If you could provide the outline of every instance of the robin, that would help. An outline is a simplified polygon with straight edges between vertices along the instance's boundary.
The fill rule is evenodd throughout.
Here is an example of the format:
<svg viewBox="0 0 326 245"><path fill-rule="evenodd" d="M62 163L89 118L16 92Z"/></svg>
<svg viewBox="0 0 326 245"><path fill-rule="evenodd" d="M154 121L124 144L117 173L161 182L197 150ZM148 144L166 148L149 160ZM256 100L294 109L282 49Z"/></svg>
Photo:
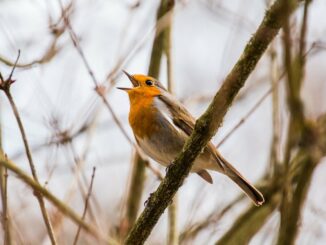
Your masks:
<svg viewBox="0 0 326 245"><path fill-rule="evenodd" d="M142 150L151 158L167 168L181 151L185 143L193 131L195 124L195 119L179 101L163 87L159 81L152 77L139 74L131 75L124 71L133 86L132 88L118 88L127 92L130 100L129 122L134 134L137 143ZM211 170L219 172L226 175L238 185L247 195L252 200L257 207L264 203L264 196L252 185L224 158L223 158L210 141L202 152L196 159L190 171L196 173L206 181L213 184L212 178L207 170Z"/></svg>

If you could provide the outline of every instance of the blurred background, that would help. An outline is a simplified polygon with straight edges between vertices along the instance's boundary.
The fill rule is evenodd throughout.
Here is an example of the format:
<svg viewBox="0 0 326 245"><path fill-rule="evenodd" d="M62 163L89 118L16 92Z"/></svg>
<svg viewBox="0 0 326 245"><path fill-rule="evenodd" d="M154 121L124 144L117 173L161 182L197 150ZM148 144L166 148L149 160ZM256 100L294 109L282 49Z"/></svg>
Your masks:
<svg viewBox="0 0 326 245"><path fill-rule="evenodd" d="M139 73L148 74L155 33L160 25L156 14L161 1L75 0L0 0L0 72L4 78L8 77L20 49L20 56L13 77L11 92L25 128L40 183L81 216L83 212L94 166L96 168L89 204L85 220L117 242L121 241L130 225L127 216L130 198L135 152L129 139L134 140L128 121L129 102L127 95L115 87L129 85L128 79L122 74L122 68L132 74ZM170 56L162 55L158 79L166 86L169 78L173 83L173 92L197 118L201 115L243 51L246 44L261 22L270 1L252 0L179 0L168 14L170 26ZM283 31L278 35L260 61L228 112L220 129L212 141L216 144L220 143L219 150L246 178L264 189L265 181L271 173L273 161L283 161L289 114L287 107L285 79L279 79L285 70L284 59ZM209 185L196 175L190 175L178 192L176 206L177 232L180 244L213 244L226 234L241 214L251 208L251 203L228 178L213 172L214 185ZM326 47L326 1L315 0L310 4L307 21L305 74L301 94L305 115L310 120L315 120L326 112L326 85L325 81ZM8 213L13 244L50 244L39 206L31 188L9 171L8 182ZM313 174L302 212L296 244L326 244L326 193L323 189L326 184L326 167L322 158ZM21 134L7 98L2 92L0 96L1 138L3 151L18 167L30 174ZM64 216L50 203L45 202L59 244L72 244L78 227L68 218ZM250 244L274 244L277 239L281 216L275 209L250 237ZM136 213L140 213L150 193L155 191L160 181L153 168L164 175L166 170L150 160L151 169L145 168L144 187L139 183L141 191ZM168 244L171 225L166 210L148 239L147 244ZM301 3L289 22L294 47L299 41L304 7ZM95 91L94 81L106 88L105 97L111 108L106 107L101 98ZM77 244L94 244L95 238L82 230ZM0 240L4 238L4 230L0 228ZM270 90L273 83L277 89ZM122 133L121 128L127 133L127 137ZM277 155L271 152L276 147ZM162 21L164 28L169 25ZM278 137L276 144L273 135ZM231 135L225 138L231 130Z"/></svg>

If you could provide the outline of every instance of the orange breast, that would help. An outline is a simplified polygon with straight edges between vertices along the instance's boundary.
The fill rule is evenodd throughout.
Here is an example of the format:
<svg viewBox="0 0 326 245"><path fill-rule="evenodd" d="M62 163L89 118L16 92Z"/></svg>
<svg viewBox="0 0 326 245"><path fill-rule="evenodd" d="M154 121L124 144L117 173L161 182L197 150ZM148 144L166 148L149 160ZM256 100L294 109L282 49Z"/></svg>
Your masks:
<svg viewBox="0 0 326 245"><path fill-rule="evenodd" d="M141 97L136 96L134 97L130 97L130 103L129 122L132 128L134 133L136 136L141 138L148 137L156 131L158 130L158 126L156 122L157 109L156 108L153 104L153 97L145 97L147 96Z"/></svg>

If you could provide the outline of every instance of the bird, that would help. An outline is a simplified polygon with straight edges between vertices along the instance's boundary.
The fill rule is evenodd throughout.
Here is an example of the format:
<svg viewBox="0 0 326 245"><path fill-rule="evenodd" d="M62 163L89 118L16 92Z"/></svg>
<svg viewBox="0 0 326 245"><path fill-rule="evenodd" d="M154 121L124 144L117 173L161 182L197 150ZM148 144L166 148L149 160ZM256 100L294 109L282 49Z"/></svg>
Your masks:
<svg viewBox="0 0 326 245"><path fill-rule="evenodd" d="M123 71L131 83L133 87L117 87L127 93L129 98L130 106L128 119L138 146L148 156L163 166L168 167L181 151L185 143L192 133L194 129L196 120L190 113L183 104L176 99L158 80L150 76L139 74L132 75L125 71ZM265 202L263 194L258 190L236 170L217 150L211 141L207 145L195 160L190 172L196 173L207 182L212 184L213 180L208 170L219 172L229 177L233 182L239 186L242 190L253 202L257 206L261 205Z"/></svg>

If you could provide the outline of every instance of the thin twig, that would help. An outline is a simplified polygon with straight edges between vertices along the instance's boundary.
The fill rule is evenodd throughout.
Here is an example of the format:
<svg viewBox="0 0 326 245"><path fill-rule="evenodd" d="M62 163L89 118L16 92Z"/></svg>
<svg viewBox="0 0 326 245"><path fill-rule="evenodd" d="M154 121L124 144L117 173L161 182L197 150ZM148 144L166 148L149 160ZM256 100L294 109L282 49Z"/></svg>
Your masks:
<svg viewBox="0 0 326 245"><path fill-rule="evenodd" d="M31 147L32 152L37 152L41 150L46 147L49 147L55 145L63 145L67 143L67 141L71 140L72 141L78 137L85 133L93 127L94 120L87 120L86 122L75 131L69 133L69 138L67 138L67 132L70 130L65 131L55 132L53 137L48 141L44 143L40 143L35 145ZM14 160L22 156L24 152L19 151L13 154L12 154L11 158ZM106 125L111 123L109 122L110 123L105 123Z"/></svg>
<svg viewBox="0 0 326 245"><path fill-rule="evenodd" d="M95 176L96 167L93 167L93 170L89 187L87 195L85 199L85 203L83 212L81 220L82 219L84 222L86 214L88 206L89 201L91 194L93 186L93 184ZM81 227L79 224L78 228L73 244L76 245L79 237L79 235L81 231Z"/></svg>
<svg viewBox="0 0 326 245"><path fill-rule="evenodd" d="M1 62L8 66L20 68L28 68L32 67L37 64L44 64L50 62L58 53L61 49L62 48L57 45L59 39L61 36L65 31L64 25L63 27L58 27L58 26L61 21L62 16L56 24L50 23L49 26L50 30L54 37L50 44L49 43L48 47L40 58L34 60L26 63L23 63L13 62L6 58L2 56L0 56L0 62ZM65 10L67 13L72 7L72 5L67 5L66 9Z"/></svg>
<svg viewBox="0 0 326 245"><path fill-rule="evenodd" d="M167 17L167 22L170 24L162 31L163 41L163 50L166 58L167 72L167 87L169 92L173 94L175 85L173 78L173 64L171 52L172 46L172 30L173 9L175 4L173 0L166 0L161 3L166 5L166 10L162 13L167 12L172 12ZM178 195L176 194L168 208L168 235L167 244L174 245L178 245L179 243L178 215Z"/></svg>
<svg viewBox="0 0 326 245"><path fill-rule="evenodd" d="M39 183L38 177L36 171L32 156L25 131L18 109L15 103L10 91L10 87L13 82L12 78L16 65L15 65L14 65L10 74L8 78L4 81L3 82L3 77L1 82L0 83L0 89L3 90L11 106L14 115L18 125L20 131L24 146L26 155L28 160L33 177L36 182ZM49 236L52 244L56 244L56 240L53 231L51 223L45 206L44 200L41 193L35 192L34 194L38 200L42 214L47 230ZM20 49L18 52L17 60L16 58L15 64L17 64L18 61L20 56Z"/></svg>
<svg viewBox="0 0 326 245"><path fill-rule="evenodd" d="M298 55L301 62L300 66L304 65L305 56L306 46L306 38L308 18L308 9L309 5L312 0L305 0L305 3L303 17L300 34L299 48Z"/></svg>
<svg viewBox="0 0 326 245"><path fill-rule="evenodd" d="M68 145L73 156L75 165L74 167L77 181L80 187L80 190L82 194L85 199L87 198L87 194L86 189L88 187L84 187L83 184L86 186L87 186L87 178L82 170L84 163L84 161L78 157L78 155L74 145L72 141L71 140L68 144ZM90 203L88 203L89 209L89 213L93 221L98 225L98 223L92 207ZM79 179L79 173L81 173L81 176L84 183L82 184L80 180ZM96 206L99 207L99 205L96 199L94 199L95 201Z"/></svg>
<svg viewBox="0 0 326 245"><path fill-rule="evenodd" d="M96 238L109 243L110 244L117 244L116 241L111 238L109 238L105 235L101 234L97 229L83 221L79 215L72 209L63 202L59 200L56 196L42 186L37 182L10 160L0 159L0 165L5 167L16 174L18 178L19 178L29 186L36 192L40 193L51 203L66 216L70 218L74 223L81 226L85 231L89 233Z"/></svg>
<svg viewBox="0 0 326 245"><path fill-rule="evenodd" d="M3 223L5 234L4 239L4 243L5 245L9 245L12 243L11 238L11 232L9 215L8 206L8 172L7 168L4 168L4 172L3 179L4 177L3 188L4 192L3 203L3 218L4 222Z"/></svg>
<svg viewBox="0 0 326 245"><path fill-rule="evenodd" d="M52 42L46 51L41 58L37 59L27 63L24 63L16 64L17 69L18 68L30 68L34 66L34 65L47 63L52 60L55 56L60 50L60 47L57 47L57 38L56 36L53 42ZM4 63L5 65L14 67L15 65L15 63L14 63L2 56L0 56L0 62Z"/></svg>
<svg viewBox="0 0 326 245"><path fill-rule="evenodd" d="M106 77L106 81L110 82L110 84L107 90L108 93L114 86L119 74L118 72L122 69L122 67L126 66L131 59L141 48L151 36L154 31L155 33L155 39L157 38L159 34L163 32L164 29L170 25L170 15L172 15L172 9L162 14L164 15L160 15L160 17L156 22L154 26L148 31L136 45L132 43L131 47L126 53L126 55L119 60L116 65L110 72ZM153 72L152 76L156 77L158 76L154 76L155 72Z"/></svg>
<svg viewBox="0 0 326 245"><path fill-rule="evenodd" d="M87 198L87 191L85 186L88 186L87 179L83 172L81 172L85 158L80 158L78 155L73 143L73 139L69 136L71 135L66 131L62 131L61 132L59 128L55 128L58 132L55 133L62 136L62 141L60 141L60 144L67 147L66 150L71 152L74 161L74 165L72 166L72 170L75 176L73 179L73 184L70 184L68 188L64 199L65 203L69 203L69 201L72 197L72 195L76 194L74 182L75 184L75 178L83 198ZM55 230L57 231L62 223L64 215L62 215L58 210L53 216L53 225ZM92 220L95 224L97 228L101 228L92 207L89 202L88 206L89 212ZM96 207L99 207L97 200L93 197L94 202ZM79 175L80 171L82 176L82 181Z"/></svg>
<svg viewBox="0 0 326 245"><path fill-rule="evenodd" d="M279 92L278 81L279 83L278 77L278 73L279 73L278 69L276 53L274 45L270 48L270 62L271 66L270 71L271 69L270 78L271 84L274 88L272 92L272 128L273 126L272 133L272 138L270 154L270 169L269 173L270 177L277 174L279 169L279 165L280 159L279 160L280 135L281 131L280 130L280 111Z"/></svg>
<svg viewBox="0 0 326 245"><path fill-rule="evenodd" d="M80 170L82 166L81 167L82 160L79 160L79 158L77 154L71 140L71 142L67 144L70 144L70 149L66 149L67 151L71 151L74 159L75 164L72 168L75 175L75 177L69 185L69 189L68 187L64 199L64 203L68 203L77 192L76 191L75 179L77 179L77 183L80 189L83 198L86 199L87 195L86 191L84 191L84 189L80 179L78 175ZM63 220L64 214L61 213L60 210L57 210L57 213L54 214L54 228L58 229ZM97 229L104 234L100 226L96 216L94 215L89 202L88 206L88 210L91 211L90 213L92 220L95 224ZM87 181L85 181L85 185L87 185ZM95 204L97 204L96 200L95 199Z"/></svg>
<svg viewBox="0 0 326 245"><path fill-rule="evenodd" d="M14 64L10 74L7 80L7 81L11 81L12 79L13 74L15 70L20 57L21 52L20 51L19 49L18 51L18 55L17 56Z"/></svg>
<svg viewBox="0 0 326 245"><path fill-rule="evenodd" d="M73 44L81 58L95 86L95 90L99 96L100 96L103 101L104 104L109 111L113 119L124 136L131 145L134 146L133 142L126 131L122 125L122 124L116 115L112 107L108 101L105 96L106 88L98 82L92 69L89 63L86 58L84 53L80 45L78 38L73 29L70 23L68 16L67 17L62 3L61 0L58 0L61 7L63 17L65 24L67 27L69 31L70 37L73 43Z"/></svg>
<svg viewBox="0 0 326 245"><path fill-rule="evenodd" d="M255 104L250 109L241 119L237 124L233 126L229 132L224 136L216 146L216 148L218 148L234 133L241 125L245 123L245 122L259 107L271 93L273 89L273 87L271 87L271 88L267 90Z"/></svg>
<svg viewBox="0 0 326 245"><path fill-rule="evenodd" d="M246 211L241 214L233 223L232 225L215 244L216 245L244 244L249 244L251 239L260 229L266 222L270 216L274 211L277 207L281 196L277 193L268 193L268 197L265 204L259 208L253 206L249 206Z"/></svg>
<svg viewBox="0 0 326 245"><path fill-rule="evenodd" d="M7 169L2 166L0 166L0 189L1 193L2 209L2 224L4 232L4 245L10 245L11 243L11 229L9 216L8 201L8 173ZM1 114L0 115L0 158L5 158L7 157L4 153L2 145L2 120ZM0 113L1 113L1 106L0 108Z"/></svg>
<svg viewBox="0 0 326 245"><path fill-rule="evenodd" d="M183 231L180 235L180 240L181 244L186 243L190 240L192 240L202 232L207 231L208 226L217 226L219 221L223 218L223 216L229 212L239 201L240 200L244 198L244 195L241 195L226 206L224 208L218 207L212 212L200 221L197 222L191 225L188 225Z"/></svg>
<svg viewBox="0 0 326 245"><path fill-rule="evenodd" d="M8 245L12 244L11 237L11 232L9 215L8 202L8 172L6 167L0 166L0 184L1 190L2 210L2 224L4 232L4 245ZM6 156L3 152L1 146L0 147L0 159L4 158L5 160Z"/></svg>

